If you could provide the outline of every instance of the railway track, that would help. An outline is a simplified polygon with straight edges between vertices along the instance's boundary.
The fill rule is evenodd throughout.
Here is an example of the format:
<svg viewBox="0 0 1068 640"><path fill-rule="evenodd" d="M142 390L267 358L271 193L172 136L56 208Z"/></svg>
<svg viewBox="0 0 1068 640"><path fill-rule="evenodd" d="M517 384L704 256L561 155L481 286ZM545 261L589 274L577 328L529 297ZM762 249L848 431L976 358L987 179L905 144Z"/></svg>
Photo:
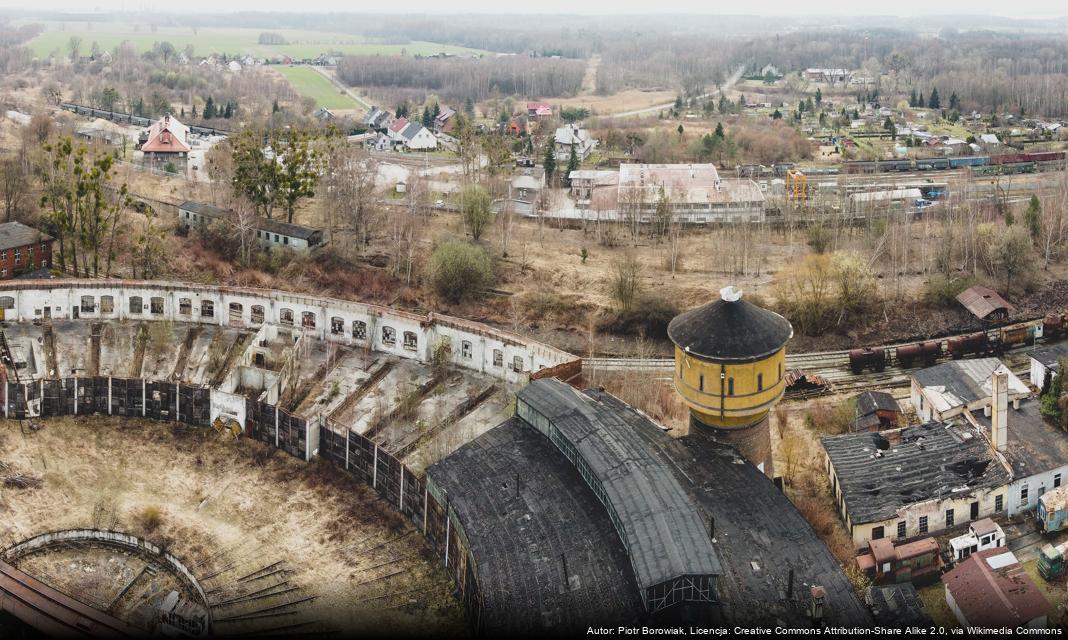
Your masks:
<svg viewBox="0 0 1068 640"><path fill-rule="evenodd" d="M147 637L147 633L70 597L5 562L0 561L0 610L6 611L48 637L142 638Z"/></svg>
<svg viewBox="0 0 1068 640"><path fill-rule="evenodd" d="M805 399L827 393L841 393L858 392L870 389L898 389L910 386L911 373L928 365L921 361L916 361L913 366L906 368L899 365L887 366L882 372L866 371L855 375L849 368L848 350L786 354L786 370L798 369L822 377L829 385L826 391L802 391L787 394L785 399ZM673 358L585 358L583 364L584 369L608 373L619 373L627 371L641 371L664 374L657 380L670 380L674 365ZM1003 352L1000 357L1009 369L1018 375L1027 373L1029 368L1028 355L1034 349L1034 345L1019 345ZM943 357L939 361L948 361Z"/></svg>

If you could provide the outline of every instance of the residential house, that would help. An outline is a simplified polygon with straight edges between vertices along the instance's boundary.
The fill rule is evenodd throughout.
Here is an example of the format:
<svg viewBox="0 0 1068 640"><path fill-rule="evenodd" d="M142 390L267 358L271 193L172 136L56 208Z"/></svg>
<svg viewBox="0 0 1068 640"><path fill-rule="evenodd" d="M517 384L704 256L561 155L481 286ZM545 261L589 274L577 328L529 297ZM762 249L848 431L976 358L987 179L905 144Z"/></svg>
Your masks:
<svg viewBox="0 0 1068 640"><path fill-rule="evenodd" d="M0 281L23 275L30 274L39 270L48 270L52 265L52 246L54 238L32 227L14 221L0 224Z"/></svg>
<svg viewBox="0 0 1068 640"><path fill-rule="evenodd" d="M1012 552L1002 548L977 552L941 578L946 590L946 602L960 624L965 627L1000 628L1045 628L1052 607L1043 592L1034 582Z"/></svg>
<svg viewBox="0 0 1068 640"><path fill-rule="evenodd" d="M834 84L850 82L851 74L847 69L835 68L807 68L802 73L804 79L811 82Z"/></svg>
<svg viewBox="0 0 1068 640"><path fill-rule="evenodd" d="M267 248L283 248L299 252L304 252L324 243L324 235L323 230L311 227L264 218L256 218L251 225L258 243ZM230 211L209 204L187 201L178 206L178 225L187 230L217 222L225 222L232 219L233 215Z"/></svg>
<svg viewBox="0 0 1068 640"><path fill-rule="evenodd" d="M555 155L558 162L568 162L573 151L580 162L587 158L597 143L590 135L588 131L582 128L577 124L570 124L557 128L554 137L554 145Z"/></svg>
<svg viewBox="0 0 1068 640"><path fill-rule="evenodd" d="M413 121L408 123L398 134L398 139L405 149L412 151L429 151L437 148L438 141L432 132L421 124Z"/></svg>
<svg viewBox="0 0 1068 640"><path fill-rule="evenodd" d="M924 421L945 421L961 415L965 410L984 412L989 411L992 395L992 376L996 373L1006 373L1008 381L1008 396L1010 401L1017 401L1030 395L1030 389L997 358L989 357L976 359L950 361L916 371L911 378L911 401L920 419Z"/></svg>
<svg viewBox="0 0 1068 640"><path fill-rule="evenodd" d="M364 119L362 123L370 129L381 130L388 127L392 119L391 113L373 105Z"/></svg>
<svg viewBox="0 0 1068 640"><path fill-rule="evenodd" d="M544 171L540 168L523 168L517 175L513 177L509 185L508 204L514 213L525 216L533 216L536 212L537 202L544 184Z"/></svg>
<svg viewBox="0 0 1068 640"><path fill-rule="evenodd" d="M242 69L242 65L236 60L231 60L227 65L227 70L233 73L239 73Z"/></svg>
<svg viewBox="0 0 1068 640"><path fill-rule="evenodd" d="M593 209L601 211L613 210L617 209L618 185L619 173L615 171L593 170L575 170L569 173L570 187L570 195L579 209Z"/></svg>
<svg viewBox="0 0 1068 640"><path fill-rule="evenodd" d="M388 126L385 132L392 142L397 143L403 143L402 133L409 124L409 119L401 117L392 121Z"/></svg>
<svg viewBox="0 0 1068 640"><path fill-rule="evenodd" d="M180 173L184 173L187 167L188 157L190 151L189 128L170 115L165 115L156 122L152 124L150 128L141 134L137 148L142 152L142 164L157 169L166 169L170 163Z"/></svg>
<svg viewBox="0 0 1068 640"><path fill-rule="evenodd" d="M622 163L619 168L618 207L625 217L636 215L644 222L651 222L663 197L674 220L681 223L696 224L746 222L761 222L764 216L765 195L755 181L746 179L721 179L713 164L636 164Z"/></svg>
<svg viewBox="0 0 1068 640"><path fill-rule="evenodd" d="M978 137L978 140L981 145L985 147L995 147L1001 144L1001 143L996 134L988 133L984 134L980 134Z"/></svg>
<svg viewBox="0 0 1068 640"><path fill-rule="evenodd" d="M455 119L456 111L446 106L441 106L440 111L434 122L434 130L440 133L446 133L450 131L454 128L456 120Z"/></svg>
<svg viewBox="0 0 1068 640"><path fill-rule="evenodd" d="M548 117L552 117L552 108L548 103L540 102L528 102L526 106L527 110L527 115L529 118L536 119Z"/></svg>
<svg viewBox="0 0 1068 640"><path fill-rule="evenodd" d="M530 131L530 120L528 116L524 114L520 114L510 118L507 123L502 123L502 133L516 136L529 135Z"/></svg>
<svg viewBox="0 0 1068 640"><path fill-rule="evenodd" d="M909 582L919 585L937 581L941 573L942 563L939 545L936 539L929 537L898 545L887 537L868 540L868 552L856 558L858 568L875 584L887 584Z"/></svg>
<svg viewBox="0 0 1068 640"><path fill-rule="evenodd" d="M332 111L331 111L324 106L321 106L313 112L313 117L314 117L321 122L328 122L334 120L335 116Z"/></svg>

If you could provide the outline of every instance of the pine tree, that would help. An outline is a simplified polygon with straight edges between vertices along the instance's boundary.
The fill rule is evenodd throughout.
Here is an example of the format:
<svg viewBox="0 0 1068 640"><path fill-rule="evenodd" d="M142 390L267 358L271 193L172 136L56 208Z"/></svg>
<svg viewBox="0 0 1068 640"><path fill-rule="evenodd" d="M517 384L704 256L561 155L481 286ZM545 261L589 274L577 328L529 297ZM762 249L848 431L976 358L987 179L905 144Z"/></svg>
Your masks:
<svg viewBox="0 0 1068 640"><path fill-rule="evenodd" d="M556 161L553 144L550 143L547 147L545 156L543 161L543 165L545 176L545 183L551 187L555 178L556 165Z"/></svg>
<svg viewBox="0 0 1068 640"><path fill-rule="evenodd" d="M277 100L274 100L272 106L272 113L276 113L280 112L280 108L278 103Z"/></svg>
<svg viewBox="0 0 1068 640"><path fill-rule="evenodd" d="M917 94L915 88L913 88L910 94L909 101L909 107L917 107Z"/></svg>
<svg viewBox="0 0 1068 640"><path fill-rule="evenodd" d="M421 117L421 121L424 127L430 127L433 119L431 113L429 106L425 106Z"/></svg>
<svg viewBox="0 0 1068 640"><path fill-rule="evenodd" d="M1041 203L1036 195L1032 194L1028 207L1025 214L1025 224L1029 233L1034 241L1038 241L1041 234Z"/></svg>
<svg viewBox="0 0 1068 640"><path fill-rule="evenodd" d="M570 188L571 184L570 174L574 171L578 170L579 166L579 162L575 145L571 144L571 153L563 180L564 184L567 188Z"/></svg>
<svg viewBox="0 0 1068 640"><path fill-rule="evenodd" d="M954 91L950 96L949 103L949 109L954 110L960 111L960 102L957 95Z"/></svg>
<svg viewBox="0 0 1068 640"><path fill-rule="evenodd" d="M198 118L198 113L197 108L195 102L194 102L192 106L191 116L193 120Z"/></svg>
<svg viewBox="0 0 1068 640"><path fill-rule="evenodd" d="M212 119L216 117L216 107L214 102L213 97L209 96L206 100L203 112L203 117L206 121Z"/></svg>
<svg viewBox="0 0 1068 640"><path fill-rule="evenodd" d="M725 132L722 123L718 123L715 130L714 135L721 140L725 138Z"/></svg>
<svg viewBox="0 0 1068 640"><path fill-rule="evenodd" d="M815 96L815 103L819 106L822 102L822 95L821 91L818 87Z"/></svg>
<svg viewBox="0 0 1068 640"><path fill-rule="evenodd" d="M228 119L232 118L233 114L233 106L231 102L227 102L224 110L223 117L224 119Z"/></svg>
<svg viewBox="0 0 1068 640"><path fill-rule="evenodd" d="M928 101L928 107L931 109L940 109L940 102L938 94L937 88L933 88Z"/></svg>

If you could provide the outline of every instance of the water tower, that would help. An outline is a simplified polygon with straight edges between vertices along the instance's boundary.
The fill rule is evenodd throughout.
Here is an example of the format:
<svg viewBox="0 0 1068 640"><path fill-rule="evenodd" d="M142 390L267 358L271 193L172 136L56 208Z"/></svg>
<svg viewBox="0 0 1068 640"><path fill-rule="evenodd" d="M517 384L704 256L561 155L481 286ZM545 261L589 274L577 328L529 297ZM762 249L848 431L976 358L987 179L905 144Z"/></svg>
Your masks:
<svg viewBox="0 0 1068 640"><path fill-rule="evenodd" d="M731 445L768 475L772 475L772 456L767 414L781 397L785 387L785 345L793 334L792 325L780 315L743 300L741 291L729 286L720 290L720 299L677 316L669 323L668 334L675 346L675 386L690 411L692 429L709 431L717 440Z"/></svg>

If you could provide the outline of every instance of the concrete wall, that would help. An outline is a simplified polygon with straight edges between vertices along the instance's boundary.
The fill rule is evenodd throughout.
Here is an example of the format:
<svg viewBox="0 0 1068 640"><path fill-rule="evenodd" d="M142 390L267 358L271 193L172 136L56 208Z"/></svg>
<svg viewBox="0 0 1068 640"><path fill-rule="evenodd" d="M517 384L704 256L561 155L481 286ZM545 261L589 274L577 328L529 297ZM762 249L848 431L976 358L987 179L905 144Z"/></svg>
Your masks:
<svg viewBox="0 0 1068 640"><path fill-rule="evenodd" d="M1039 496L1059 486L1063 486L1068 480L1068 460L1064 465L1046 472L1022 478L1015 479L1009 486L1007 499L1009 515L1013 516L1032 511L1037 507ZM1025 486L1029 492L1026 504L1021 498L1022 491ZM1059 475L1059 483L1055 481Z"/></svg>
<svg viewBox="0 0 1068 640"><path fill-rule="evenodd" d="M428 363L440 338L447 338L451 346L450 360L456 366L484 373L513 384L528 379L531 372L579 360L576 356L550 346L487 325L433 313L418 314L370 304L271 290L211 286L159 281L41 280L0 283L0 300L10 296L12 305L5 315L9 321L30 321L47 317L58 319L165 320L254 328L269 325L280 328L295 327L324 340L366 348ZM92 310L84 311L81 303L84 295L93 298ZM102 311L101 299L110 295L111 312ZM365 330L362 337L353 334L354 323L361 323ZM262 321L252 316L254 306L263 316ZM470 342L471 349L465 353L463 342ZM334 318L340 322L340 331L335 331ZM405 333L415 339L405 344Z"/></svg>

